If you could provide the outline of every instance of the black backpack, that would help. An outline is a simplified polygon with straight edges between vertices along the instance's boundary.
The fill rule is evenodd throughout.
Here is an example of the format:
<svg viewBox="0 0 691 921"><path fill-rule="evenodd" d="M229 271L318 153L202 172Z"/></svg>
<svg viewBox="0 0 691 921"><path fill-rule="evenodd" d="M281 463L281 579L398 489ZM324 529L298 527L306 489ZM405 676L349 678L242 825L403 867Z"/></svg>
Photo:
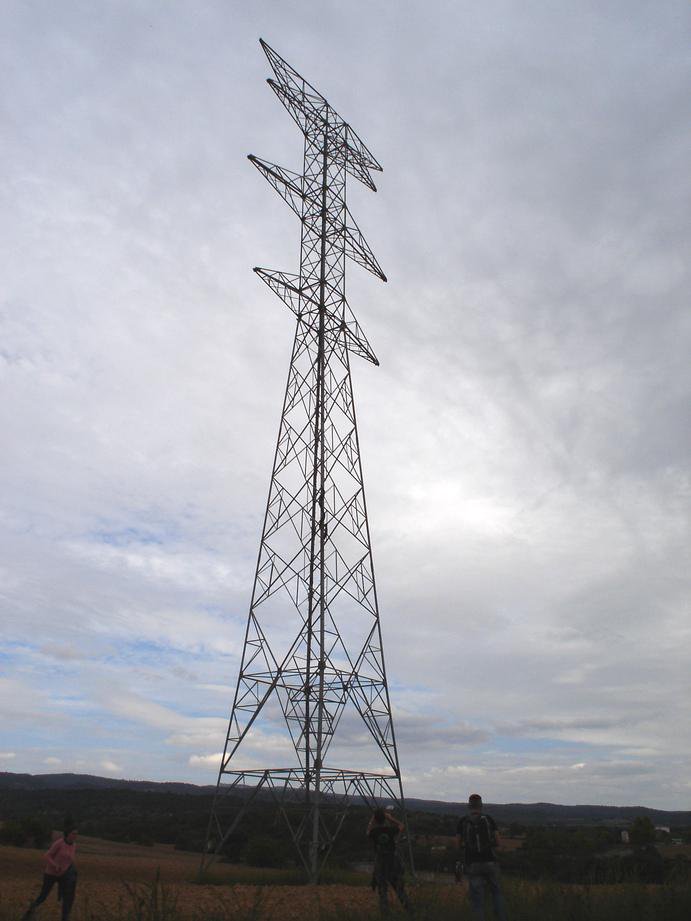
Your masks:
<svg viewBox="0 0 691 921"><path fill-rule="evenodd" d="M495 837L488 816L481 814L466 817L463 822L464 843L468 852L473 855L481 856L486 859L492 859L492 850L495 845Z"/></svg>

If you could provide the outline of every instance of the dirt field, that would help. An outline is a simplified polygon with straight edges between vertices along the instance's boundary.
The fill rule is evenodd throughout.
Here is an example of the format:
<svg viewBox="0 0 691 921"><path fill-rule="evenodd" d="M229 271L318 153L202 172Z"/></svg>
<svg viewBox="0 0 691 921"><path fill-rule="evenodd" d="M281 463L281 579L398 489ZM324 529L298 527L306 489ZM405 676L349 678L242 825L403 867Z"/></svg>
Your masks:
<svg viewBox="0 0 691 921"><path fill-rule="evenodd" d="M691 860L691 844L673 845L666 844L657 846L663 857L673 859L678 856L683 856Z"/></svg>
<svg viewBox="0 0 691 921"><path fill-rule="evenodd" d="M163 919L174 916L208 918L219 916L282 921L314 919L345 907L366 913L376 908L376 896L367 885L331 885L319 887L274 885L264 886L233 884L233 867L218 865L215 871L219 878L227 880L228 885L199 885L194 882L199 864L198 855L175 851L172 846L162 845L151 847L121 844L80 836L77 848L78 890L71 921L110 921L118 916L137 916L131 911L137 899L131 893L153 883L158 871L167 902L158 909L156 917ZM30 899L38 894L43 870L42 851L0 846L0 920L19 919ZM37 921L59 921L60 915L56 896L52 893L36 915ZM139 913L139 917L151 917L151 912L145 910Z"/></svg>

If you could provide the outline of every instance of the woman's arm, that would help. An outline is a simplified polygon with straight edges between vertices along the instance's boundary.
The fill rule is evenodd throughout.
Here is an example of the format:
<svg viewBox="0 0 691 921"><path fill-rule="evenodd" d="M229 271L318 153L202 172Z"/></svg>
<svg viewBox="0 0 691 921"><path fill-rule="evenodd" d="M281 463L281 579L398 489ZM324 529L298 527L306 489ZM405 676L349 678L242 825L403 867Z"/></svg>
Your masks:
<svg viewBox="0 0 691 921"><path fill-rule="evenodd" d="M60 848L62 838L57 838L51 845L45 855L46 858L52 858L55 854Z"/></svg>

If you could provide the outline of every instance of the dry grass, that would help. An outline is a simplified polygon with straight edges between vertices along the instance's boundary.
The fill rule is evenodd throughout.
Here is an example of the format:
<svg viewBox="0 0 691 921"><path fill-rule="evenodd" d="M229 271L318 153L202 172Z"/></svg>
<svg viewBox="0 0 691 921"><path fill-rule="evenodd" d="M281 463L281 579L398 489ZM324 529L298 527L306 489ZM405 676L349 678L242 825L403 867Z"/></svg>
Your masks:
<svg viewBox="0 0 691 921"><path fill-rule="evenodd" d="M116 843L80 836L76 863L79 879L72 917L74 921L129 916L138 896L148 899L154 879L159 878L161 892L167 901L167 908L158 912L163 917L260 917L269 921L273 918L289 921L340 912L346 907L368 912L376 898L367 886L339 885L316 887L301 885L248 885L235 882L247 872L231 865L218 864L213 868L215 885L200 885L195 882L199 866L199 856L174 850L172 846L160 845L149 847ZM0 919L20 917L30 900L38 894L43 870L42 851L0 846ZM58 921L60 915L56 896L52 894L37 914L37 921Z"/></svg>
<svg viewBox="0 0 691 921"><path fill-rule="evenodd" d="M251 885L237 880L248 878L248 869L217 864L213 875L227 885L197 885L198 856L163 846L147 847L80 838L78 849L79 883L72 921L304 921L374 921L379 918L376 894L369 889L365 877L359 885L338 884L319 887L275 884L276 874L272 874L274 885ZM592 887L506 881L506 891L511 921L660 921L688 921L691 916L691 892L688 888L626 885ZM42 854L37 851L0 846L0 921L18 921L31 898L37 894L42 874ZM409 887L417 921L466 921L471 917L464 887L438 884ZM37 921L59 921L59 906L53 895L37 914ZM397 910L392 918L403 916Z"/></svg>

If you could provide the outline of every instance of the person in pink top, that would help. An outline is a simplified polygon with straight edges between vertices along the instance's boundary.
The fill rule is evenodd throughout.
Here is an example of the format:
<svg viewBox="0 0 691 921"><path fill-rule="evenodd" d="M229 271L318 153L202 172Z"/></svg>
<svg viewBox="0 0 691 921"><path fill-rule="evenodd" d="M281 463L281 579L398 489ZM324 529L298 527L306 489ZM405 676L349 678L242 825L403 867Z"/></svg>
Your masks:
<svg viewBox="0 0 691 921"><path fill-rule="evenodd" d="M62 902L62 921L68 921L76 891L77 872L74 866L74 860L76 845L77 830L72 822L66 822L63 836L54 841L45 856L45 862L43 882L41 890L38 896L30 905L23 917L22 921L30 921L37 907L45 901L54 885L58 883L58 900Z"/></svg>

